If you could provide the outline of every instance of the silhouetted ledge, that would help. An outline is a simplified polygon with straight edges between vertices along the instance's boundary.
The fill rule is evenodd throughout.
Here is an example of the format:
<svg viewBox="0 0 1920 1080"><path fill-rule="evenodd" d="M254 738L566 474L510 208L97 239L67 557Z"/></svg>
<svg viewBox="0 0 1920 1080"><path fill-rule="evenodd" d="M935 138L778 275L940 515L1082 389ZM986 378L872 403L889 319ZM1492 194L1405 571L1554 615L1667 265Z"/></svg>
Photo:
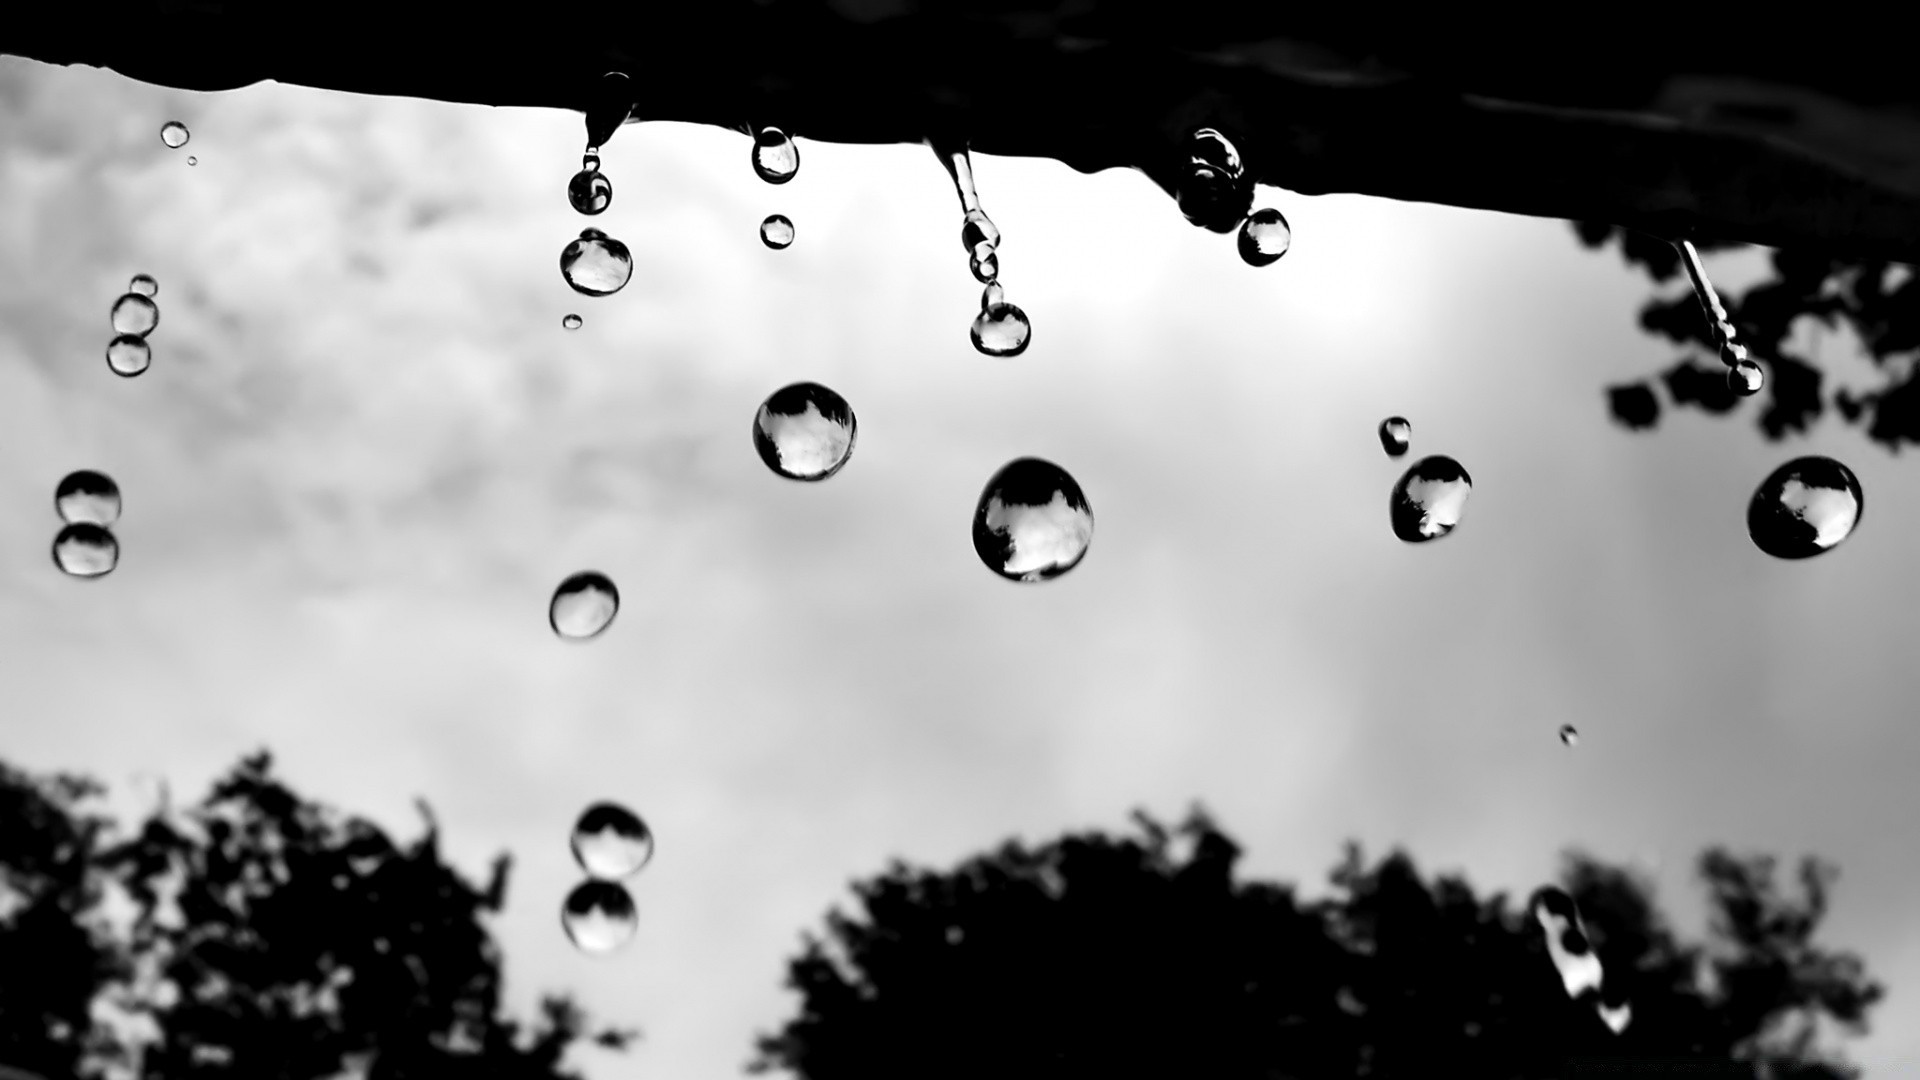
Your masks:
<svg viewBox="0 0 1920 1080"><path fill-rule="evenodd" d="M51 63L98 65L150 83L212 92L269 80L334 90L493 105L586 109L598 76L613 68L633 76L636 117L718 125L775 124L811 140L869 145L964 137L981 154L1052 157L1082 171L1136 166L1170 189L1181 135L1196 124L1219 127L1236 141L1257 181L1302 194L1353 193L1539 216L1604 221L1656 232L1911 261L1920 243L1920 127L1906 35L1815 10L1794 18L1740 17L1722 24L1667 9L1638 20L1621 4L1498 23L1435 8L1249 3L1244 0L991 0L685 0L663 3L452 4L449 0L356 0L318 5L231 0L81 1L30 6L0 29L0 51Z"/></svg>

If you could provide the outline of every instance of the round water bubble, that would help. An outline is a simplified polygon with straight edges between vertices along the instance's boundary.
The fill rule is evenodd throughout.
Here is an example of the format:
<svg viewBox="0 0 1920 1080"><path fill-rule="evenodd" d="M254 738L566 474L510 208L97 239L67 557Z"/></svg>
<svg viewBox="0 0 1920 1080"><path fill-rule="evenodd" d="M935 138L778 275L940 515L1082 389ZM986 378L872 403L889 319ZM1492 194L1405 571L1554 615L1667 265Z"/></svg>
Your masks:
<svg viewBox="0 0 1920 1080"><path fill-rule="evenodd" d="M618 880L635 874L646 865L652 856L654 843L651 831L637 815L623 807L609 802L598 802L586 808L576 822L571 837L571 849L577 861L591 878L606 881Z"/></svg>
<svg viewBox="0 0 1920 1080"><path fill-rule="evenodd" d="M566 246L560 256L560 270L567 284L577 292L589 296L608 296L618 291L629 281L632 271L632 258L627 246L592 228L582 231L579 237Z"/></svg>
<svg viewBox="0 0 1920 1080"><path fill-rule="evenodd" d="M130 281L128 287L129 292L151 298L157 295L158 287L156 279L150 275L142 273L134 276Z"/></svg>
<svg viewBox="0 0 1920 1080"><path fill-rule="evenodd" d="M198 160L196 156L189 156L186 163L190 166L197 166Z"/></svg>
<svg viewBox="0 0 1920 1080"><path fill-rule="evenodd" d="M1421 459L1408 469L1392 490L1390 498L1390 518L1395 536L1408 543L1427 541L1448 535L1459 524L1471 491L1471 478L1458 461L1443 455L1436 455Z"/></svg>
<svg viewBox="0 0 1920 1080"><path fill-rule="evenodd" d="M552 629L560 637L575 640L590 639L605 631L614 619L619 607L618 589L607 576L596 571L583 571L569 576L555 589L550 604L549 618Z"/></svg>
<svg viewBox="0 0 1920 1080"><path fill-rule="evenodd" d="M996 281L999 269L996 250L991 247L983 245L983 249L970 257L970 268L977 281L986 284Z"/></svg>
<svg viewBox="0 0 1920 1080"><path fill-rule="evenodd" d="M1742 358L1728 368L1726 378L1730 390L1738 396L1745 397L1757 394L1764 386L1764 374L1760 366L1752 360Z"/></svg>
<svg viewBox="0 0 1920 1080"><path fill-rule="evenodd" d="M982 210L975 210L965 213L961 237L963 249L977 255L983 245L989 248L996 248L1001 239L1001 233L987 215Z"/></svg>
<svg viewBox="0 0 1920 1080"><path fill-rule="evenodd" d="M1226 136L1217 129L1206 127L1197 129L1189 135L1188 150L1191 161L1195 164L1211 167L1236 180L1244 174L1244 165L1237 149Z"/></svg>
<svg viewBox="0 0 1920 1080"><path fill-rule="evenodd" d="M1826 552L1845 540L1857 526L1863 510L1863 491L1855 475L1844 464L1827 457L1811 456L1790 460L1767 477L1752 496L1747 517L1749 533L1756 546L1765 553L1780 559L1803 559Z"/></svg>
<svg viewBox="0 0 1920 1080"><path fill-rule="evenodd" d="M1391 457L1397 458L1406 454L1410 448L1411 428L1410 422L1402 417L1394 416L1383 420L1379 426L1378 435L1384 450Z"/></svg>
<svg viewBox="0 0 1920 1080"><path fill-rule="evenodd" d="M563 316L562 323L563 328L570 331L579 329L583 324L583 318L579 315L574 313L570 313Z"/></svg>
<svg viewBox="0 0 1920 1080"><path fill-rule="evenodd" d="M1089 549L1095 521L1086 498L1073 478L1056 464L1036 458L1020 458L1003 467L988 482L979 499L972 527L973 546L984 564L1000 576L1018 582L1038 582L1058 577L1078 565Z"/></svg>
<svg viewBox="0 0 1920 1080"><path fill-rule="evenodd" d="M159 318L159 310L156 303L148 297L137 292L129 292L117 299L110 311L110 323L117 334L129 334L144 337L156 329Z"/></svg>
<svg viewBox="0 0 1920 1080"><path fill-rule="evenodd" d="M760 227L760 238L769 249L780 250L790 246L794 239L795 229L790 219L781 214L772 214L764 219Z"/></svg>
<svg viewBox="0 0 1920 1080"><path fill-rule="evenodd" d="M570 179L567 190L569 202L576 211L584 215L597 215L609 208L613 195L613 187L609 177L595 169L583 168Z"/></svg>
<svg viewBox="0 0 1920 1080"><path fill-rule="evenodd" d="M752 442L761 459L774 473L793 480L818 481L836 474L849 459L856 440L857 424L849 404L836 392L812 382L792 384L774 393L759 407L752 429Z"/></svg>
<svg viewBox="0 0 1920 1080"><path fill-rule="evenodd" d="M589 880L575 887L563 901L562 924L569 939L584 953L602 955L613 952L631 940L637 931L638 911L630 895L620 884L608 881Z"/></svg>
<svg viewBox="0 0 1920 1080"><path fill-rule="evenodd" d="M1002 357L1017 356L1024 352L1030 341L1031 326L1023 311L1015 305L1003 302L987 306L976 318L970 330L971 340L978 351L989 356Z"/></svg>
<svg viewBox="0 0 1920 1080"><path fill-rule="evenodd" d="M1005 304L1005 289L995 280L988 283L983 291L981 301L981 308L983 312L996 305Z"/></svg>
<svg viewBox="0 0 1920 1080"><path fill-rule="evenodd" d="M1559 729L1558 734L1560 741L1565 745L1571 747L1577 745L1579 738L1579 734L1576 728L1570 724L1563 724Z"/></svg>
<svg viewBox="0 0 1920 1080"><path fill-rule="evenodd" d="M69 524L88 524L111 527L121 514L122 498L116 483L105 474L91 470L79 470L69 474L58 483L55 494L55 509L62 520Z"/></svg>
<svg viewBox="0 0 1920 1080"><path fill-rule="evenodd" d="M138 376L147 370L151 361L151 347L142 336L134 334L121 334L111 340L106 350L106 358L111 370L123 377Z"/></svg>
<svg viewBox="0 0 1920 1080"><path fill-rule="evenodd" d="M84 523L68 524L57 535L52 546L52 555L55 565L67 575L83 578L96 578L111 572L117 565L119 550L117 542L109 530L100 524Z"/></svg>
<svg viewBox="0 0 1920 1080"><path fill-rule="evenodd" d="M752 153L753 167L760 178L769 183L782 184L792 179L799 169L799 156L797 148L792 139L780 129L773 127L764 127L757 132Z"/></svg>
<svg viewBox="0 0 1920 1080"><path fill-rule="evenodd" d="M1183 213L1191 223L1219 233L1231 232L1239 228L1251 209L1253 189L1237 150L1223 134L1211 127L1195 130L1189 138L1183 167L1175 190L1176 200Z"/></svg>
<svg viewBox="0 0 1920 1080"><path fill-rule="evenodd" d="M190 133L186 125L178 121L167 121L160 130L160 137L166 146L173 149L177 149L186 145L190 138Z"/></svg>
<svg viewBox="0 0 1920 1080"><path fill-rule="evenodd" d="M1288 252L1291 240L1290 226L1278 209L1262 208L1248 215L1241 223L1237 239L1239 254L1248 265L1258 267L1269 265L1277 261Z"/></svg>

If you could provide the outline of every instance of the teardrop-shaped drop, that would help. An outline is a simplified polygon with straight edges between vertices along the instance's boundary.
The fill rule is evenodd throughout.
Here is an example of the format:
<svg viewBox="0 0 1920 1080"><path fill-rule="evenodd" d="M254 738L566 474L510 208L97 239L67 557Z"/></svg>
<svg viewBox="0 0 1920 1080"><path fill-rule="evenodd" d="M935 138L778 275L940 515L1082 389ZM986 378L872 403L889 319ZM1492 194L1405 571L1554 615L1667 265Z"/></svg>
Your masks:
<svg viewBox="0 0 1920 1080"><path fill-rule="evenodd" d="M632 257L626 245L594 229L587 229L565 247L560 257L560 268L564 279L576 292L589 296L605 296L618 292L629 281L632 271Z"/></svg>
<svg viewBox="0 0 1920 1080"><path fill-rule="evenodd" d="M760 178L769 183L780 184L788 182L796 175L800 164L798 150L791 137L777 127L763 127L756 133L752 157L753 167Z"/></svg>
<svg viewBox="0 0 1920 1080"><path fill-rule="evenodd" d="M830 389L815 383L803 382L787 386L771 395L756 412L751 439L760 458L776 475L799 481L821 481L837 473L849 460L856 441L857 427L855 416L845 399Z"/></svg>
<svg viewBox="0 0 1920 1080"><path fill-rule="evenodd" d="M1397 458L1407 453L1410 447L1411 427L1410 422L1402 417L1394 416L1383 420L1379 426L1379 438L1384 450L1390 457Z"/></svg>
<svg viewBox="0 0 1920 1080"><path fill-rule="evenodd" d="M590 877L599 880L618 880L635 874L650 861L654 846L652 831L638 815L620 805L604 801L595 803L586 808L577 819L570 838L570 846L577 861Z"/></svg>
<svg viewBox="0 0 1920 1080"><path fill-rule="evenodd" d="M1263 208L1254 211L1245 218L1240 227L1237 243L1240 255L1248 265L1258 267L1269 265L1279 260L1290 248L1291 236L1290 227L1284 216L1277 209Z"/></svg>
<svg viewBox="0 0 1920 1080"><path fill-rule="evenodd" d="M976 349L986 355L998 357L1012 357L1022 354L1030 343L1031 326L1023 311L1015 305L1003 302L988 305L976 318L970 330L970 337Z"/></svg>
<svg viewBox="0 0 1920 1080"><path fill-rule="evenodd" d="M1750 536L1760 551L1780 559L1805 559L1832 549L1850 536L1863 514L1864 494L1856 476L1842 463L1820 455L1797 458L1779 467L1763 481L1750 501L1747 518Z"/></svg>
<svg viewBox="0 0 1920 1080"><path fill-rule="evenodd" d="M619 609L619 590L607 576L596 571L582 571L569 576L555 590L550 601L549 622L555 634L565 639L584 640L597 636L609 627Z"/></svg>
<svg viewBox="0 0 1920 1080"><path fill-rule="evenodd" d="M1403 541L1412 543L1428 541L1448 535L1458 524L1464 512L1472 484L1470 476L1456 460L1442 454L1424 458L1412 465L1395 485L1390 497L1390 519L1395 535Z"/></svg>
<svg viewBox="0 0 1920 1080"><path fill-rule="evenodd" d="M1080 563L1089 549L1095 521L1089 505L1077 482L1061 467L1038 458L1019 458L1002 467L987 483L977 504L972 530L975 549L983 563L1001 577L1018 582L1042 582L1065 574Z"/></svg>
<svg viewBox="0 0 1920 1080"><path fill-rule="evenodd" d="M963 220L962 237L962 248L970 253L977 253L982 244L995 249L1001 240L1000 232L984 211L975 209L967 212Z"/></svg>
<svg viewBox="0 0 1920 1080"><path fill-rule="evenodd" d="M628 121L635 98L631 79L622 71L609 71L602 75L592 89L585 114L588 147L597 149L606 145L621 126Z"/></svg>
<svg viewBox="0 0 1920 1080"><path fill-rule="evenodd" d="M589 880L575 887L564 900L562 912L562 925L570 940L583 952L593 955L605 955L613 952L629 942L637 931L638 913L631 896L623 886L611 881Z"/></svg>
<svg viewBox="0 0 1920 1080"><path fill-rule="evenodd" d="M55 495L56 512L64 522L71 524L82 523L110 527L118 520L122 507L121 493L115 482L108 475L92 470L79 470L68 474L57 485Z"/></svg>

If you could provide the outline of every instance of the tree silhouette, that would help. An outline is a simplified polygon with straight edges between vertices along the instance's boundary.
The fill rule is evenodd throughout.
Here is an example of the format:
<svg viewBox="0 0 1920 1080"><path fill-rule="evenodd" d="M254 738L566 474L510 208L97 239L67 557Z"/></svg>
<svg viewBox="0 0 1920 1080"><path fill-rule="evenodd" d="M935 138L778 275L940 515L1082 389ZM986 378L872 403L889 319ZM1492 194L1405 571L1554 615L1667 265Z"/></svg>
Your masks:
<svg viewBox="0 0 1920 1080"><path fill-rule="evenodd" d="M1238 848L1197 809L1177 830L1136 814L1137 836L1070 835L1033 849L1012 842L943 874L894 862L884 874L852 886L865 911L858 917L830 910L824 936L807 935L788 972L801 1007L778 1033L760 1037L754 1072L785 1070L807 1080L1164 1076L1305 1080L1463 1075L1488 1080L1599 1075L1631 1061L1648 1075L1716 1075L1831 1080L1857 1075L1811 1036L1820 1016L1858 1031L1881 992L1854 957L1812 945L1833 870L1813 860L1802 865L1802 899L1776 893L1771 862L1710 850L1700 862L1715 920L1707 944L1681 943L1656 911L1649 886L1628 872L1570 852L1560 874L1605 972L1603 1001L1628 1006L1631 1018L1617 1035L1588 998L1570 998L1535 920L1500 894L1480 898L1456 875L1424 881L1409 856L1396 851L1370 867L1354 844L1331 875L1332 895L1306 902L1287 884L1235 881Z"/></svg>
<svg viewBox="0 0 1920 1080"><path fill-rule="evenodd" d="M0 770L0 809L28 808L0 851L0 881L31 899L11 913L0 907L0 948L40 949L18 964L0 953L0 1060L57 1077L111 1071L153 1080L182 1076L304 1080L361 1072L371 1080L423 1077L559 1080L566 1050L582 1037L622 1047L633 1032L588 1031L584 1015L566 998L546 998L538 1021L528 1026L501 1015L500 954L482 920L504 905L509 860L499 857L483 889L441 861L430 811L424 836L402 847L370 823L302 799L275 778L265 753L243 759L200 803L180 812L155 810L131 838L107 843L107 821L79 813L77 802L98 787L66 777L43 781ZM87 1019L96 1001L146 1022L150 1037L111 1032ZM117 933L95 930L105 894L133 910ZM36 1012L64 1023L34 1025Z"/></svg>

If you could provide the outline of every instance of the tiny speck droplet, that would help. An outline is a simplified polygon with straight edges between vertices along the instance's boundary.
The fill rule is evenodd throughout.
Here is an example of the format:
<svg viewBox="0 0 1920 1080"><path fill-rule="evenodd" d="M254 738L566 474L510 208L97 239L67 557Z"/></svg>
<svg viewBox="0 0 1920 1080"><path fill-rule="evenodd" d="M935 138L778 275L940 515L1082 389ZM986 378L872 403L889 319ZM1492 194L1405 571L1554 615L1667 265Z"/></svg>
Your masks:
<svg viewBox="0 0 1920 1080"><path fill-rule="evenodd" d="M762 127L756 134L752 157L753 167L760 178L769 183L780 184L788 182L796 175L800 164L798 150L792 139L780 129L775 127Z"/></svg>
<svg viewBox="0 0 1920 1080"><path fill-rule="evenodd" d="M563 316L562 323L563 328L567 330L575 330L580 328L584 324L581 315L570 313Z"/></svg>
<svg viewBox="0 0 1920 1080"><path fill-rule="evenodd" d="M1278 210L1262 208L1248 215L1241 224L1237 240L1239 253L1248 265L1256 267L1266 266L1278 261L1290 248L1291 234L1288 222Z"/></svg>
<svg viewBox="0 0 1920 1080"><path fill-rule="evenodd" d="M1095 521L1090 506L1077 482L1060 466L1038 458L1021 458L1007 464L988 481L978 501L971 531L976 552L986 566L1007 580L1029 583L1048 580L1067 573L1081 562L1090 546Z"/></svg>
<svg viewBox="0 0 1920 1080"><path fill-rule="evenodd" d="M55 508L62 521L71 524L89 524L111 527L120 516L122 505L121 495L116 483L108 475L92 470L77 470L64 477L55 488Z"/></svg>
<svg viewBox="0 0 1920 1080"><path fill-rule="evenodd" d="M134 276L129 283L128 292L151 298L157 295L158 287L156 279L150 275L142 273Z"/></svg>
<svg viewBox="0 0 1920 1080"><path fill-rule="evenodd" d="M793 242L795 234L793 223L785 215L773 214L763 220L760 227L760 235L763 242L768 248L775 250L785 249Z"/></svg>
<svg viewBox="0 0 1920 1080"><path fill-rule="evenodd" d="M591 216L601 214L610 206L613 196L613 188L610 178L597 169L598 158L588 157L596 166L592 168L584 167L570 179L567 191L570 204L578 213Z"/></svg>
<svg viewBox="0 0 1920 1080"><path fill-rule="evenodd" d="M619 291L630 279L632 271L632 256L626 245L595 229L586 229L563 249L560 258L560 269L567 284L579 294L596 297L610 295Z"/></svg>
<svg viewBox="0 0 1920 1080"><path fill-rule="evenodd" d="M638 913L631 896L622 885L608 881L589 880L575 887L563 901L562 924L569 939L583 952L593 955L606 955L620 948L633 938L637 929Z"/></svg>
<svg viewBox="0 0 1920 1080"><path fill-rule="evenodd" d="M151 347L142 336L134 334L121 334L111 340L106 350L106 358L110 368L115 374L129 378L140 375L149 368L151 360Z"/></svg>
<svg viewBox="0 0 1920 1080"><path fill-rule="evenodd" d="M1030 342L1031 328L1028 319L1020 308L1012 304L1003 302L987 306L976 318L970 330L970 337L976 349L986 355L998 357L1013 357L1023 353Z"/></svg>
<svg viewBox="0 0 1920 1080"><path fill-rule="evenodd" d="M117 541L104 526L90 523L69 524L58 533L52 546L53 561L60 570L70 576L81 578L95 578L106 575L116 567L119 551Z"/></svg>
<svg viewBox="0 0 1920 1080"><path fill-rule="evenodd" d="M170 148L177 149L186 145L190 138L190 133L186 125L178 121L167 121L160 130L160 136L164 144Z"/></svg>
<svg viewBox="0 0 1920 1080"><path fill-rule="evenodd" d="M587 640L607 630L618 611L619 593L613 582L604 574L594 571L583 571L569 576L555 589L550 604L550 626L559 637L572 640Z"/></svg>
<svg viewBox="0 0 1920 1080"><path fill-rule="evenodd" d="M576 860L591 878L608 882L634 875L650 861L654 845L652 833L640 817L624 807L608 802L597 802L586 808L576 821L570 839L571 848Z"/></svg>
<svg viewBox="0 0 1920 1080"><path fill-rule="evenodd" d="M856 417L844 397L817 383L805 382L786 386L769 397L757 411L752 430L752 443L763 462L777 475L794 480L819 482L835 474L847 463L855 445L857 430Z"/></svg>
<svg viewBox="0 0 1920 1080"><path fill-rule="evenodd" d="M110 311L110 323L117 334L129 334L144 337L156 329L159 318L159 310L156 303L148 297L136 292L128 292L117 299Z"/></svg>
<svg viewBox="0 0 1920 1080"><path fill-rule="evenodd" d="M1402 417L1394 416L1382 421L1379 427L1379 439L1388 456L1398 458L1406 454L1410 448L1411 428L1410 422Z"/></svg>
<svg viewBox="0 0 1920 1080"><path fill-rule="evenodd" d="M197 166L198 160L196 156L189 156L186 163L190 166Z"/></svg>
<svg viewBox="0 0 1920 1080"><path fill-rule="evenodd" d="M1729 389L1738 396L1745 397L1757 394L1764 386L1764 373L1760 366L1750 359L1741 358L1728 368L1726 376Z"/></svg>
<svg viewBox="0 0 1920 1080"><path fill-rule="evenodd" d="M1844 464L1828 457L1810 456L1795 459L1779 467L1760 484L1749 505L1747 521L1751 539L1761 551L1778 559L1805 559L1830 550L1849 537L1863 514L1864 493L1856 477Z"/></svg>
<svg viewBox="0 0 1920 1080"><path fill-rule="evenodd" d="M1566 724L1559 728L1558 735L1561 742L1570 748L1578 744L1579 734L1576 728L1570 724Z"/></svg>
<svg viewBox="0 0 1920 1080"><path fill-rule="evenodd" d="M1409 468L1393 488L1390 498L1390 519L1395 535L1404 542L1413 543L1428 541L1446 536L1456 528L1464 512L1472 484L1470 476L1456 460L1442 454L1421 459Z"/></svg>

